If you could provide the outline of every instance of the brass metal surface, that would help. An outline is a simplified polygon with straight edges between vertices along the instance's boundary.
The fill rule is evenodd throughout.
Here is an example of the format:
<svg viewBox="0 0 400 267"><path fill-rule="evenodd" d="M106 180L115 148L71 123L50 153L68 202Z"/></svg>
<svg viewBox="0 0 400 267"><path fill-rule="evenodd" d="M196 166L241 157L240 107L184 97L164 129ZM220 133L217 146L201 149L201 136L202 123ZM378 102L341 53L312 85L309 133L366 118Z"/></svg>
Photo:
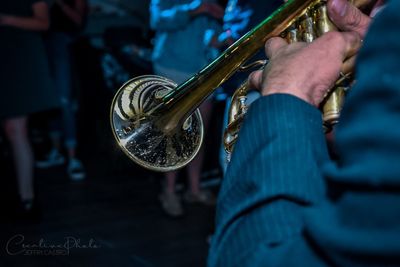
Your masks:
<svg viewBox="0 0 400 267"><path fill-rule="evenodd" d="M293 20L291 24L279 35L285 38L289 43L300 42L305 42L309 43L320 36L328 32L337 31L336 27L329 18L327 10L326 1L321 0L312 2L302 13L297 19ZM227 154L228 160L232 152L239 133L240 127L248 107L243 107L243 100L246 96L249 89L249 85L246 81L237 89L232 98L231 102L231 106L229 111L228 124L224 134L224 143ZM350 76L343 75L326 96L321 106L323 116L324 128L326 132L332 130L333 125L338 122L343 102L346 89L344 85L349 83Z"/></svg>
<svg viewBox="0 0 400 267"><path fill-rule="evenodd" d="M314 0L291 0L283 5L270 16L232 45L216 59L198 73L165 96L163 103L157 111L166 111L161 115L165 124L162 126L166 132L176 127L204 101L210 94L230 77L245 62L262 48L267 40L273 37L279 36L286 28L291 25L296 18L306 12L308 6L315 2Z"/></svg>
<svg viewBox="0 0 400 267"><path fill-rule="evenodd" d="M187 81L175 87L173 82L161 77L153 76L138 77L128 82L119 89L113 100L110 113L112 129L118 144L127 155L137 163L146 168L158 171L168 171L182 167L194 158L199 149L203 134L203 128L200 115L196 110L205 99L234 73L252 56L260 49L269 38L278 36L298 17L302 15L314 0L289 0L256 27L233 44L216 59ZM182 148L189 143L190 149ZM189 116L194 112L194 116Z"/></svg>
<svg viewBox="0 0 400 267"><path fill-rule="evenodd" d="M170 171L181 168L190 162L199 151L204 136L203 125L200 114L198 110L186 118L182 125L166 133L158 127L162 124L158 116L151 111L159 105L165 95L177 86L174 82L165 78L153 75L137 77L124 84L114 97L110 113L111 126L118 145L128 157L141 166L154 171Z"/></svg>
<svg viewBox="0 0 400 267"><path fill-rule="evenodd" d="M290 42L304 41L310 42L327 31L336 30L326 14L325 0L289 0L256 27L233 44L216 59L192 77L178 86L168 79L156 76L145 76L136 78L129 81L119 89L113 101L110 114L113 131L119 145L130 158L145 168L158 171L169 171L182 167L194 158L200 147L203 136L203 126L198 108L202 102L238 70L247 68L244 64L263 47L266 41L273 37L282 36ZM245 102L249 84L246 80L233 96L228 128L225 134L227 151L232 152L243 119L247 109Z"/></svg>

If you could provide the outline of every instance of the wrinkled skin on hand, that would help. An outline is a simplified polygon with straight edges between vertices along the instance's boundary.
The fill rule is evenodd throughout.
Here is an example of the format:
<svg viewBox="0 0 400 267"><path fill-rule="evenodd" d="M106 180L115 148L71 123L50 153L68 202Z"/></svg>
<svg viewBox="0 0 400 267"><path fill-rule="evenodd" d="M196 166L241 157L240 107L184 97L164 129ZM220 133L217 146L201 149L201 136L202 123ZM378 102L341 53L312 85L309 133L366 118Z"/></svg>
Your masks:
<svg viewBox="0 0 400 267"><path fill-rule="evenodd" d="M364 14L361 10L345 0L328 0L328 12L331 19L342 32L330 32L318 38L313 42L308 44L302 42L290 44L280 37L272 38L266 42L265 49L266 54L270 61L265 70L253 72L250 76L250 82L252 86L260 90L263 95L279 93L285 93L293 95L317 107L322 101L324 96L333 85L338 78L341 71L349 69L354 63L356 54L360 48L364 37L367 31L372 19L369 15ZM373 6L371 13L372 15L382 3L381 1L368 1L368 4ZM363 0L365 5L367 0Z"/></svg>

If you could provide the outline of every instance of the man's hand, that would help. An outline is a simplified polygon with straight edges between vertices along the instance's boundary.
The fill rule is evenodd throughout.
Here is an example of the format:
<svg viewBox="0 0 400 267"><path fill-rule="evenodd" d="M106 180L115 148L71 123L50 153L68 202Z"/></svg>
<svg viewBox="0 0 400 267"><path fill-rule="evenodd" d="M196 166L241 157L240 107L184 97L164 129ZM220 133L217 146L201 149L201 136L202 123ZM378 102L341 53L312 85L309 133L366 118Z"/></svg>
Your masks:
<svg viewBox="0 0 400 267"><path fill-rule="evenodd" d="M324 95L332 86L338 77L344 60L352 56L357 52L361 45L361 40L358 34L353 32L330 32L308 44L301 42L288 45L285 40L278 37L270 39L266 44L265 48L266 54L270 61L264 71L254 72L249 79L253 86L260 89L263 95L267 95L277 93L285 93L294 95L317 107L323 99Z"/></svg>
<svg viewBox="0 0 400 267"><path fill-rule="evenodd" d="M277 93L285 93L294 95L315 106L319 106L326 92L332 87L339 76L340 71L347 68L349 61L344 61L355 55L361 46L361 41L367 31L371 18L352 5L346 0L328 0L328 11L331 19L337 25L339 29L346 32L337 32L327 33L310 44L302 43L287 44L285 40L279 37L270 39L266 44L266 53L270 61L264 71L253 72L250 76L250 82L254 87L259 89L263 95L267 95Z"/></svg>
<svg viewBox="0 0 400 267"><path fill-rule="evenodd" d="M363 39L373 18L363 13L357 8L346 0L331 0L327 2L328 8L329 17L338 28L343 31L352 31L357 32ZM361 5L368 6L373 6L371 13L371 15L375 15L376 10L384 3L382 1L372 0L363 0ZM357 2L356 0L352 2Z"/></svg>

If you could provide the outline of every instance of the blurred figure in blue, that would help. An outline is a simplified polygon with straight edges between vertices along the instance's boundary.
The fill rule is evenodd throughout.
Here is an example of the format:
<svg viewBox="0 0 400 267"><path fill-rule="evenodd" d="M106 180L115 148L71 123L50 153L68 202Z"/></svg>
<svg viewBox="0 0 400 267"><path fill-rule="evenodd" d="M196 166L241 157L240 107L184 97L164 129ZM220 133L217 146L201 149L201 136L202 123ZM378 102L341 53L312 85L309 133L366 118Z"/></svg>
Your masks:
<svg viewBox="0 0 400 267"><path fill-rule="evenodd" d="M281 0L261 1L263 0L229 0L226 7L223 19L223 25L222 32L209 33L213 36L214 42L213 41L214 46L224 49L229 45L236 41L250 30L256 26L266 18L280 6L285 1ZM247 79L247 73L237 73L222 86L226 97L226 103L222 129L225 130L228 122L228 113L230 106L231 97L234 91L239 87L241 83ZM228 162L226 153L222 142L219 161L224 174L225 173ZM250 91L247 97L246 104L250 104L261 95L256 91ZM260 50L249 62L253 60L265 59L265 54Z"/></svg>
<svg viewBox="0 0 400 267"><path fill-rule="evenodd" d="M189 0L151 0L150 10L151 26L156 32L155 43L153 57L153 65L155 74L166 77L179 84L183 82L196 73L210 61L212 56L211 47L207 42L213 41L206 38L206 32L210 29L220 31L222 17L224 12L223 8L213 1ZM204 149L202 148L197 156L187 168L190 190L185 195L185 199L189 202L194 202L208 204L213 204L215 201L213 196L207 191L200 190L200 179L201 171L204 155ZM164 210L169 216L181 216L183 213L181 202L175 191L177 172L170 172L166 174L166 184L160 197L161 203ZM207 100L200 106L200 110L203 117L203 121L206 129L209 121L211 109L211 101Z"/></svg>
<svg viewBox="0 0 400 267"><path fill-rule="evenodd" d="M218 41L223 43L226 40L231 40L231 42L235 41L241 37L265 19L281 5L283 4L284 0L273 0L269 1L255 0L229 0L226 7L224 16L223 21L223 32L218 36Z"/></svg>
<svg viewBox="0 0 400 267"><path fill-rule="evenodd" d="M63 164L65 160L61 152L61 132L63 133L64 141L64 145L67 151L68 158L67 173L70 179L75 180L80 180L85 178L85 172L82 162L76 157L77 139L76 126L77 122L75 117L76 105L72 95L72 77L71 72L72 68L71 59L72 61L71 46L76 36L81 32L86 20L87 6L86 0L56 0L51 7L50 13L51 17L50 31L46 37L48 54L50 62L51 71L56 89L61 101L62 113L61 119L51 121L50 129L50 135L52 143L52 148L48 155L43 159L36 161L36 166L40 168L46 168ZM63 127L59 124L62 122Z"/></svg>
<svg viewBox="0 0 400 267"><path fill-rule="evenodd" d="M0 0L0 7L0 81L2 93L0 100L0 117L2 121L6 136L10 143L16 170L16 174L18 182L18 190L21 202L21 211L25 218L35 215L34 202L35 197L33 185L33 155L31 145L29 141L27 125L29 115L35 112L46 110L58 106L58 100L52 87L44 46L41 36L41 32L46 31L49 26L48 6L45 1L35 0L16 1Z"/></svg>

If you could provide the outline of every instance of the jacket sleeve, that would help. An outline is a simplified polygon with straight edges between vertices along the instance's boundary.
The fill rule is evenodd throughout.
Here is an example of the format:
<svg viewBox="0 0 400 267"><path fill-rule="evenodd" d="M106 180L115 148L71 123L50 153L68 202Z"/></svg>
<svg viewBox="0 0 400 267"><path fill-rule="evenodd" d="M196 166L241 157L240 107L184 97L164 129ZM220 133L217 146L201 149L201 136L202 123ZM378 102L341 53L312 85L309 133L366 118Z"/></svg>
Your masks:
<svg viewBox="0 0 400 267"><path fill-rule="evenodd" d="M187 4L169 5L167 0L152 0L150 6L150 25L153 30L162 31L169 31L178 29L183 27L189 22L190 18L190 11L195 9L201 5L201 0L194 0Z"/></svg>
<svg viewBox="0 0 400 267"><path fill-rule="evenodd" d="M376 17L364 41L365 45L359 53L356 77L356 84L347 95L336 137L336 148L339 155L339 161L324 165L323 172L329 188L326 200L307 213L305 232L311 241L328 260L338 266L399 266L400 259L400 125L400 32L398 27L400 20L398 13L400 1L388 1L388 5Z"/></svg>
<svg viewBox="0 0 400 267"><path fill-rule="evenodd" d="M275 246L284 242L293 236L298 236L304 225L301 212L319 201L323 195L324 187L320 167L328 158L326 143L324 136L320 111L303 101L293 96L284 94L276 94L261 98L252 104L241 131L229 166L220 191L217 212L216 232L213 238L209 258L209 266L255 266L254 262L246 263L250 256L262 246ZM264 255L259 254L260 260Z"/></svg>
<svg viewBox="0 0 400 267"><path fill-rule="evenodd" d="M217 229L210 252L209 266L398 266L400 261L400 229L400 137L400 37L398 27L400 20L397 12L400 8L400 1L390 1L387 7L376 18L365 40L365 45L359 55L357 70L357 83L348 94L335 138L335 147L340 159L336 162L330 161L327 157L323 142L323 135L318 132L317 114L303 103L287 96L272 95L264 98L252 107L241 132L232 162L222 186L217 213Z"/></svg>

